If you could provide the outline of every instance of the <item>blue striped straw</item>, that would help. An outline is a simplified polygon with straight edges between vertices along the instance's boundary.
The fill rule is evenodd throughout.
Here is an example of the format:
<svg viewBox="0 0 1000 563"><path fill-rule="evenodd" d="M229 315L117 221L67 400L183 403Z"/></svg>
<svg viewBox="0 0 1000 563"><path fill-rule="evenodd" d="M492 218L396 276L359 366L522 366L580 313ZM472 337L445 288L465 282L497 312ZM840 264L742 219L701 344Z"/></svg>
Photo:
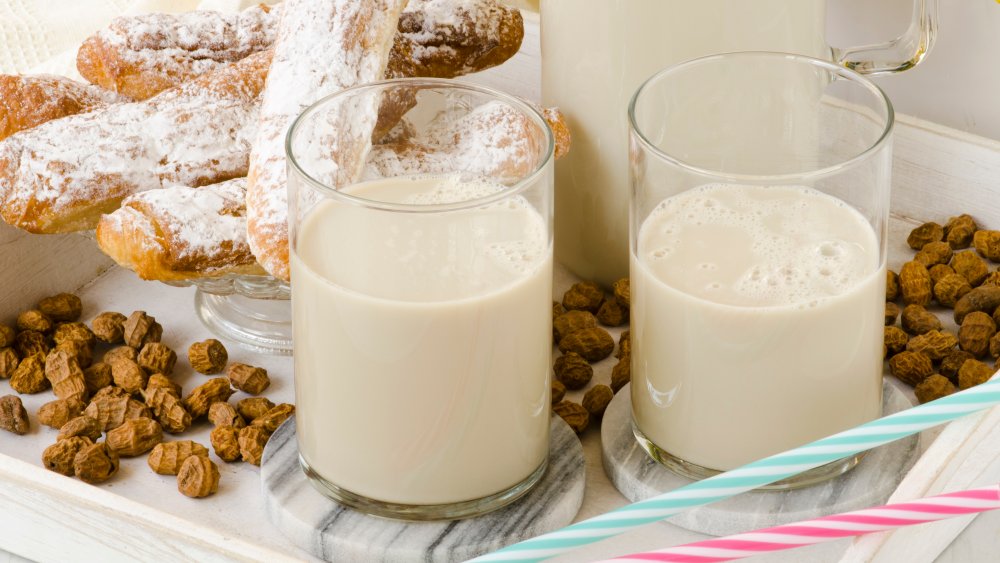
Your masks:
<svg viewBox="0 0 1000 563"><path fill-rule="evenodd" d="M625 506L612 511L473 559L478 562L507 562L540 561L672 516L689 509L709 504L795 475L808 470L914 434L929 428L1000 404L1000 376L978 386L861 425L854 428L811 443L690 484L652 498Z"/></svg>

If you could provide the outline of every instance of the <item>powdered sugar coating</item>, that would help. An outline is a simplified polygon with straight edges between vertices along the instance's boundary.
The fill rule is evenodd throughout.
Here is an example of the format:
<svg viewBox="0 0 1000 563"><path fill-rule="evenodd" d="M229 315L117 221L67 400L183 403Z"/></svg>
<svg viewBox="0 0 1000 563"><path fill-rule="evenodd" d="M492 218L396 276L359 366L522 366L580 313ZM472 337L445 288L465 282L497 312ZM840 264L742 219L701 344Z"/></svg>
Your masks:
<svg viewBox="0 0 1000 563"><path fill-rule="evenodd" d="M118 96L112 92L64 77L55 75L41 74L37 75L0 75L0 140L19 131L29 129L51 120L92 110L121 100Z"/></svg>
<svg viewBox="0 0 1000 563"><path fill-rule="evenodd" d="M262 101L259 131L251 157L247 202L249 243L260 263L275 277L288 280L288 203L286 185L285 135L294 118L308 105L324 96L352 86L375 81L384 75L390 46L405 0L334 0L330 2L317 2L306 0L287 0L281 20L272 63ZM376 112L372 109L350 113L333 111L328 117L336 127L328 134L331 144L324 149L330 157L327 161L360 169L376 119ZM355 175L355 171L342 168L340 174Z"/></svg>

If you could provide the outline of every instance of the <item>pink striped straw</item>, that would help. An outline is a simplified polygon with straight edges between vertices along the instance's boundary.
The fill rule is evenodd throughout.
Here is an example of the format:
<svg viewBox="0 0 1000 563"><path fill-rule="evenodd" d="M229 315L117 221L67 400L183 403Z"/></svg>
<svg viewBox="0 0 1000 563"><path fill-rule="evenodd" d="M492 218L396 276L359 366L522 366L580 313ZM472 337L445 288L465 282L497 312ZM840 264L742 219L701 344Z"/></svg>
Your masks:
<svg viewBox="0 0 1000 563"><path fill-rule="evenodd" d="M665 549L627 555L608 560L616 562L637 561L700 563L713 563L738 559L767 552L784 550L860 535L987 511L1000 508L1000 484L985 487L935 496L909 502L899 503L839 514L755 531L676 546Z"/></svg>

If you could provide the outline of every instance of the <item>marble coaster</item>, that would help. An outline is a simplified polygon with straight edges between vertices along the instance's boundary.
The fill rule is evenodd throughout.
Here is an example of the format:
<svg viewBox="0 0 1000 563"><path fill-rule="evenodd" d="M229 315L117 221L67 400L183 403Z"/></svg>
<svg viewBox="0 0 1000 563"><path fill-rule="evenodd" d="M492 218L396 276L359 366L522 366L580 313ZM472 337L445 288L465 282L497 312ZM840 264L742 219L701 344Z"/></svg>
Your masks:
<svg viewBox="0 0 1000 563"><path fill-rule="evenodd" d="M313 488L300 467L293 417L274 433L264 451L261 467L261 482L265 507L273 524L297 545L324 560L353 561L400 561L443 562L462 561L571 524L581 505L585 486L585 464L581 442L561 417L553 416L551 426L549 465L540 482L522 498L503 508L480 517L454 521L430 522L408 522L369 516L336 503Z"/></svg>
<svg viewBox="0 0 1000 563"><path fill-rule="evenodd" d="M789 491L752 491L709 505L686 511L668 520L672 524L697 532L716 536L733 534L871 506L884 504L919 456L919 441L916 435L871 450L853 470L834 479L812 486ZM605 471L614 485L626 497L634 503L693 482L675 474L650 458L639 445L633 434L630 392L627 386L617 393L605 412L602 424L602 452ZM885 383L883 391L883 413L889 414L910 408L911 402L892 385Z"/></svg>

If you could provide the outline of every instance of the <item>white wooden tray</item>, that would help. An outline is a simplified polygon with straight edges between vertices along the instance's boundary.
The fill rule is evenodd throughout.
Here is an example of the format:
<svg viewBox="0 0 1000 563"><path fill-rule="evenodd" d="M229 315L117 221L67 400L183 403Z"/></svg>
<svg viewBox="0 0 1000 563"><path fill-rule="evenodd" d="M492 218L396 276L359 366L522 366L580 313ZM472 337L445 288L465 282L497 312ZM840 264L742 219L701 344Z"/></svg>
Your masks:
<svg viewBox="0 0 1000 563"><path fill-rule="evenodd" d="M309 555L286 540L268 524L259 493L258 469L250 465L219 463L223 478L217 496L193 501L177 493L174 479L153 474L142 459L123 460L120 476L97 488L42 469L40 452L55 439L55 431L39 427L34 419L32 434L22 437L0 431L0 562L6 551L40 561L311 560ZM84 316L88 320L101 311L145 309L165 326L163 341L181 351L192 342L210 336L193 315L193 290L140 281L131 273L111 266L89 239L77 236L30 236L0 225L0 322L12 322L13 315L46 294L79 289L86 306ZM952 215L969 211L983 224L1000 226L1000 143L897 115L890 266L897 269L908 251L903 240L916 219L942 220ZM538 100L539 53L537 16L528 16L525 45L516 58L474 80ZM580 561L700 539L698 535L661 522L564 556L560 561ZM989 560L1000 550L1000 514L981 515L937 560L960 562ZM587 463L587 494L579 518L588 518L626 503L602 473L598 431L588 432L583 439ZM293 400L291 359L257 356L228 343L232 359L265 366L274 381L267 395L277 402ZM773 561L835 561L849 544L844 541L759 559ZM202 376L192 374L183 357L177 367L187 390ZM611 360L597 366L594 383L610 381ZM52 396L45 394L25 399L30 413ZM558 294L572 281L566 273L558 274L555 287ZM208 444L208 429L205 425L189 437ZM0 395L10 393L9 384L0 380Z"/></svg>

